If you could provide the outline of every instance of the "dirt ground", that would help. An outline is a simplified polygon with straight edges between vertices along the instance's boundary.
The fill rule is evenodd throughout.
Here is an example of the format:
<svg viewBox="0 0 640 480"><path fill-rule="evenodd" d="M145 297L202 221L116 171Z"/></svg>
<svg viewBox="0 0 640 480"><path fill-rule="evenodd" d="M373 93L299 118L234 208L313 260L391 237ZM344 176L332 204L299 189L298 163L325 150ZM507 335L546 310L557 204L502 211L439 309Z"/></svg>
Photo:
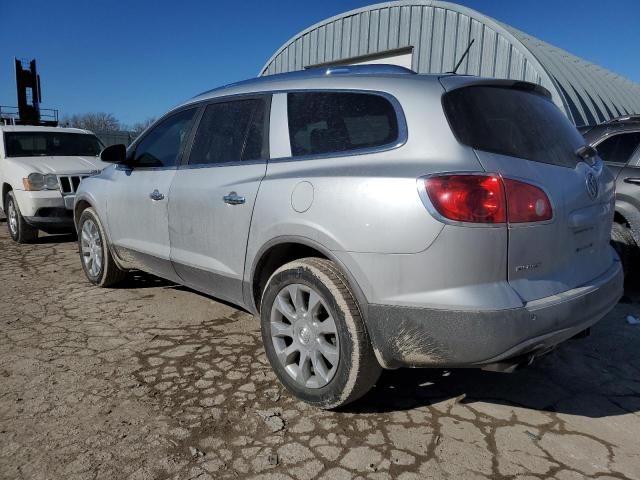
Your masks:
<svg viewBox="0 0 640 480"><path fill-rule="evenodd" d="M68 237L43 237L34 245L15 245L8 237L5 224L0 222L0 477L8 479L211 479L263 478L267 479L356 478L378 479L469 478L640 478L640 326L627 325L625 318L628 313L640 314L640 303L621 303L594 330L591 337L570 342L532 366L512 374L491 373L473 370L404 370L385 373L371 394L342 412L323 412L295 400L284 391L269 368L261 344L258 323L251 315L187 289L144 275L133 276L122 288L102 289L89 286L81 270L75 241Z"/></svg>

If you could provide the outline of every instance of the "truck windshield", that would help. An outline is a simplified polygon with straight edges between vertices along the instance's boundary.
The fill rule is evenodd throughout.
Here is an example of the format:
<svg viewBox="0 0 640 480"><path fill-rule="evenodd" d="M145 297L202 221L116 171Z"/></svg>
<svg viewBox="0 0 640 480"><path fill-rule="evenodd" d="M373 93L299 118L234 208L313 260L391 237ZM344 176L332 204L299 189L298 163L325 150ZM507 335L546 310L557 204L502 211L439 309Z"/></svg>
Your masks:
<svg viewBox="0 0 640 480"><path fill-rule="evenodd" d="M97 156L104 147L95 135L64 132L4 132L6 157L46 156Z"/></svg>

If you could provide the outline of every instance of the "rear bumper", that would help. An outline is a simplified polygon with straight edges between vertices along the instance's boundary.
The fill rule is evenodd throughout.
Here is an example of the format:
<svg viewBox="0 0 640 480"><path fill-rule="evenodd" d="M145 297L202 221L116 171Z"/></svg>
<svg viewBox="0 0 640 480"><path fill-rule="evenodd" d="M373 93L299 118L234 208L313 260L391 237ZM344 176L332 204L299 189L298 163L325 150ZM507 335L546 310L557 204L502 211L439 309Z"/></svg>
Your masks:
<svg viewBox="0 0 640 480"><path fill-rule="evenodd" d="M500 362L532 352L546 350L570 338L596 323L612 309L623 294L623 275L620 262L616 261L608 271L584 286L550 297L530 302L521 308L489 311L458 311L370 304L368 311L368 327L375 352L382 366L386 368L397 368L405 366L426 367L468 367L481 366Z"/></svg>

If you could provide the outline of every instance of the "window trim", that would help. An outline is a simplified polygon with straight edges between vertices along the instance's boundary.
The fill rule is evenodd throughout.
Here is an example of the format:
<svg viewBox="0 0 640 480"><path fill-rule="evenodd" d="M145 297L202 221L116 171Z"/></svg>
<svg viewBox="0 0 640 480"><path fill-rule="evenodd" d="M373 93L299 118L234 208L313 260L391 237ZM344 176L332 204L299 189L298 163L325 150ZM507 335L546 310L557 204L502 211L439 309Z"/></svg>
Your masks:
<svg viewBox="0 0 640 480"><path fill-rule="evenodd" d="M600 144L604 142L617 136L628 134L640 134L640 129L637 130L632 129L628 130L614 132L610 132L606 134L590 145L597 149ZM636 155L640 150L640 143L632 152L630 157L626 163L620 163L611 161L601 160L606 163L614 164L618 166L631 166L636 167L640 166L640 155Z"/></svg>
<svg viewBox="0 0 640 480"><path fill-rule="evenodd" d="M270 146L269 141L272 92L263 92L255 93L251 93L223 96L205 100L199 103L201 109L195 119L195 128L190 136L188 145L185 149L180 163L177 169L217 168L223 166L228 166L251 165L267 163L270 158ZM265 116L263 138L262 159L233 161L205 164L190 164L192 147L199 127L207 107L214 104L227 103L235 101L252 100L264 100L265 108Z"/></svg>
<svg viewBox="0 0 640 480"><path fill-rule="evenodd" d="M391 103L395 114L398 127L398 134L395 140L386 144L373 147L365 147L339 152L334 152L319 154L312 154L295 156L291 151L290 145L290 156L269 159L273 163L278 163L296 161L302 161L333 158L338 158L372 154L387 152L401 147L405 145L408 139L408 130L405 115L399 101L392 95L386 92L374 90L358 89L350 89L322 88L320 89L290 89L277 92L287 94L287 106L289 93L352 93L367 94L382 97ZM289 127L288 108L287 108L284 121L287 129L287 135L290 141L291 137Z"/></svg>

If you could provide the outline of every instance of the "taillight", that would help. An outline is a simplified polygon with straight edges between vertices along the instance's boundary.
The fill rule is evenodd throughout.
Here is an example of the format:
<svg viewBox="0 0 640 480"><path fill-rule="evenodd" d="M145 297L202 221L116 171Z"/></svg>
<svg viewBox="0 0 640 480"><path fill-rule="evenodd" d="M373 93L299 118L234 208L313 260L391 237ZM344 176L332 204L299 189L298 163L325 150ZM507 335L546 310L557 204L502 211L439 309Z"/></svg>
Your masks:
<svg viewBox="0 0 640 480"><path fill-rule="evenodd" d="M499 177L495 176L473 175L443 175L424 179L426 191L433 205L439 213L447 219L464 222L477 223L504 223L506 219L506 207L503 183Z"/></svg>
<svg viewBox="0 0 640 480"><path fill-rule="evenodd" d="M552 218L552 209L549 198L543 190L530 184L510 179L504 179L507 197L508 222L513 223L518 223L533 222L549 220Z"/></svg>
<svg viewBox="0 0 640 480"><path fill-rule="evenodd" d="M518 223L544 221L552 218L552 208L549 199L544 191L537 187L517 180L505 179L495 175L443 175L430 177L423 179L426 192L433 206L439 214L450 220L472 223Z"/></svg>

